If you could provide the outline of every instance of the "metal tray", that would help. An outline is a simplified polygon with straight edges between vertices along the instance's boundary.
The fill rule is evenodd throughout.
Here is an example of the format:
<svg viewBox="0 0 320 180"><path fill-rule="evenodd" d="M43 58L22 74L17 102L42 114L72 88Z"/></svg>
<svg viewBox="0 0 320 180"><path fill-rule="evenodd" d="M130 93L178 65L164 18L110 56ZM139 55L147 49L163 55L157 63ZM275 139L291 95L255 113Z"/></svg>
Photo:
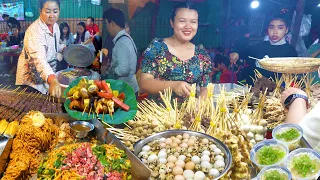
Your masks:
<svg viewBox="0 0 320 180"><path fill-rule="evenodd" d="M300 141L300 147L298 148L308 148L312 149L312 148L305 138L304 139L303 135ZM259 172L259 170L253 167L252 169L251 167L251 180L255 180L258 178L256 178Z"/></svg>
<svg viewBox="0 0 320 180"><path fill-rule="evenodd" d="M71 45L70 45L64 50L63 55L64 59L70 64L77 67L86 67L92 64L95 58L95 54L94 53L91 49L84 45L78 44L73 44Z"/></svg>
<svg viewBox="0 0 320 180"><path fill-rule="evenodd" d="M169 137L186 133L193 136L204 138L206 138L214 142L217 146L225 155L226 156L225 161L226 166L225 170L214 180L221 178L230 168L232 163L232 156L230 151L224 143L223 143L219 140L213 137L203 133L186 130L168 130L150 136L144 139L139 141L134 144L134 151L135 155L138 155L141 151L144 145L145 145L154 140L161 139L159 138L166 137L164 138Z"/></svg>
<svg viewBox="0 0 320 180"><path fill-rule="evenodd" d="M133 153L128 149L112 134L105 129L103 125L99 120L95 119L88 121L94 125L95 129L87 134L89 135L85 138L75 140L77 141L75 142L89 142L93 139L96 139L98 143L105 144L114 144L118 148L125 151L129 160L130 160L132 165L131 170L132 180L145 180L149 178L151 174L151 172ZM44 116L53 120L54 124L60 125L64 122L66 122L70 123L76 120L69 116L68 114L64 113L58 114L60 113L44 113ZM9 148L9 151L5 154L8 159L11 149L12 140L11 138L7 144L6 148ZM7 163L7 159L3 164L0 160L0 166L2 163L4 171ZM29 179L31 180L35 180L37 179L37 175L35 174ZM2 177L2 173L0 170L0 179ZM0 141L0 145L2 145L2 141ZM45 157L46 153L45 154L44 152L43 157ZM2 158L2 157L3 153L1 156L1 160ZM0 168L1 171L1 165Z"/></svg>
<svg viewBox="0 0 320 180"><path fill-rule="evenodd" d="M145 180L149 178L151 174L151 171L142 163L138 157L137 157L124 145L111 133L106 130L103 125L99 120L95 119L88 121L94 125L95 129L88 134L88 138L85 138L78 141L85 142L91 141L89 140L95 137L98 141L98 143L105 144L114 144L118 148L125 151L129 160L130 160L132 165L131 170L132 180ZM58 124L62 122L56 122L57 117L59 120L64 119L66 123L67 122L72 122L76 120L74 119L67 114L44 114L46 118L47 117L51 118L54 122Z"/></svg>

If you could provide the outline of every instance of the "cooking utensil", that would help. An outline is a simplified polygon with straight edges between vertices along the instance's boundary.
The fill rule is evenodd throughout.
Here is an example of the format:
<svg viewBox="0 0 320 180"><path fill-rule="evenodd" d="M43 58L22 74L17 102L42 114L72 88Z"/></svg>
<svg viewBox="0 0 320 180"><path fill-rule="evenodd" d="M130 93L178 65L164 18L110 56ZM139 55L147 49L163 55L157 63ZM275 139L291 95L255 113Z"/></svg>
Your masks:
<svg viewBox="0 0 320 180"><path fill-rule="evenodd" d="M88 134L88 133L94 129L94 128L93 124L90 123L86 121L77 121L70 123L71 130L73 134L74 134L76 138L85 138ZM89 128L88 130L81 130L75 129L76 124L77 125L83 126Z"/></svg>
<svg viewBox="0 0 320 180"><path fill-rule="evenodd" d="M190 136L194 136L208 139L209 141L213 141L216 145L225 155L225 169L221 172L219 176L214 179L215 180L219 179L220 178L230 169L232 162L232 156L230 151L226 145L219 140L213 137L203 133L186 130L168 130L150 136L142 140L141 140L134 144L134 153L136 156L141 152L143 147L150 142L157 140L163 137L167 138L172 136L181 135L185 133L189 134Z"/></svg>
<svg viewBox="0 0 320 180"><path fill-rule="evenodd" d="M64 50L63 55L65 60L70 64L77 67L86 67L92 64L95 58L94 52L91 49L84 45L78 44L74 44L70 45Z"/></svg>

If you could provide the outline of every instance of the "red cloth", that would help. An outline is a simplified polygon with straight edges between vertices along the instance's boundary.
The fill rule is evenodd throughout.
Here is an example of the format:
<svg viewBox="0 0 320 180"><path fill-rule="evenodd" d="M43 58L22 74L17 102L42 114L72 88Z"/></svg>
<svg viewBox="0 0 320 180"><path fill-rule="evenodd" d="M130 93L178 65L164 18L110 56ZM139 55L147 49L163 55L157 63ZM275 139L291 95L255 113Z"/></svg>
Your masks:
<svg viewBox="0 0 320 180"><path fill-rule="evenodd" d="M229 70L222 72L222 74L220 76L220 83L232 83L232 72ZM235 73L234 72L234 77L233 82L236 83L237 81L237 77Z"/></svg>
<svg viewBox="0 0 320 180"><path fill-rule="evenodd" d="M86 26L86 30L89 31L90 35L95 35L98 31L99 33L99 26L97 24L93 24L93 26Z"/></svg>

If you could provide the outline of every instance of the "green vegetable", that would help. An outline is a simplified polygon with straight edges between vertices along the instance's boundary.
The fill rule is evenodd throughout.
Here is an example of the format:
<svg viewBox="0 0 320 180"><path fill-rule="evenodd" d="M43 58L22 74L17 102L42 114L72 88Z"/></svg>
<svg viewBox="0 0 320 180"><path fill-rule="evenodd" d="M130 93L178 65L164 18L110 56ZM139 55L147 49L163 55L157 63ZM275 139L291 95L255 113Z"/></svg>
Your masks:
<svg viewBox="0 0 320 180"><path fill-rule="evenodd" d="M283 149L277 146L265 146L260 149L259 149L257 153L256 158L259 164L264 165L271 165L275 164L283 159L286 153L285 152Z"/></svg>
<svg viewBox="0 0 320 180"><path fill-rule="evenodd" d="M276 138L288 142L292 141L296 139L300 136L300 132L296 129L295 128L291 128L291 129L281 133L277 134L276 133Z"/></svg>
<svg viewBox="0 0 320 180"><path fill-rule="evenodd" d="M263 177L264 179L265 180L285 180L289 178L285 178L286 176L285 174L278 172L280 171L274 170L270 170L265 172Z"/></svg>
<svg viewBox="0 0 320 180"><path fill-rule="evenodd" d="M307 154L304 154L297 157L294 157L292 160L293 169L297 171L298 175L302 176L300 177L305 177L310 174L313 174L316 170L317 164L316 164L317 162L311 159Z"/></svg>

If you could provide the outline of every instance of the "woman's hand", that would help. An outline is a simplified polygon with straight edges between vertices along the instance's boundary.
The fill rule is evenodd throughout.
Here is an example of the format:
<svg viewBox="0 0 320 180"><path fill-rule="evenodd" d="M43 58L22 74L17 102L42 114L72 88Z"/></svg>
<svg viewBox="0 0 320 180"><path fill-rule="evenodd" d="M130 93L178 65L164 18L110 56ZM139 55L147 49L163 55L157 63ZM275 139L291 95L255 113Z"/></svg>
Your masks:
<svg viewBox="0 0 320 180"><path fill-rule="evenodd" d="M61 88L60 84L56 78L55 78L51 80L49 87L49 92L51 96L55 97L60 98L61 94Z"/></svg>
<svg viewBox="0 0 320 180"><path fill-rule="evenodd" d="M191 85L186 82L182 81L174 81L174 87L173 85L172 90L179 96L189 96L191 91Z"/></svg>
<svg viewBox="0 0 320 180"><path fill-rule="evenodd" d="M232 64L236 64L236 62L239 58L239 54L234 52L235 53L232 53L229 55L230 59L230 63Z"/></svg>

